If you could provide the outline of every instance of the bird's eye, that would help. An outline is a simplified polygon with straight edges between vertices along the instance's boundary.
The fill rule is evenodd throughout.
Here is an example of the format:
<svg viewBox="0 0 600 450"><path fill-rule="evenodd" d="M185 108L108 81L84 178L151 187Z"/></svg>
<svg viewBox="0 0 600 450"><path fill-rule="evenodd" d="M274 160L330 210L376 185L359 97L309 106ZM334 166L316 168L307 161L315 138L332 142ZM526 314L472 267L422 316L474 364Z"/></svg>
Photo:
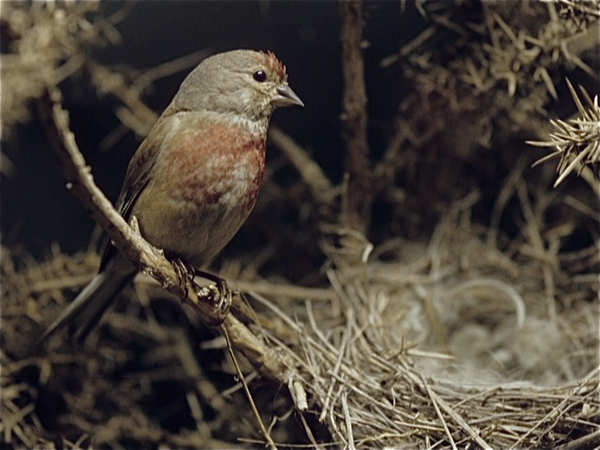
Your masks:
<svg viewBox="0 0 600 450"><path fill-rule="evenodd" d="M257 70L253 75L254 80L261 83L265 81L266 81L267 77L266 73L262 70Z"/></svg>

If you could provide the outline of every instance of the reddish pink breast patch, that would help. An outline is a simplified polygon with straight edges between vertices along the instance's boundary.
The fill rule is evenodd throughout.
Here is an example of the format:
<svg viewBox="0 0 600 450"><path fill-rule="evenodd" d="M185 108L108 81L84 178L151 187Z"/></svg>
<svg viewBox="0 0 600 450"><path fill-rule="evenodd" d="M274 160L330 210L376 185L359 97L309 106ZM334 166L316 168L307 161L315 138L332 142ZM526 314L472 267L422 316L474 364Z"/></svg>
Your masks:
<svg viewBox="0 0 600 450"><path fill-rule="evenodd" d="M255 203L264 174L266 142L264 137L246 132L236 127L212 124L210 126L181 133L175 140L181 143L173 152L172 165L168 168L169 176L177 182L173 183L174 188L173 197L194 203L200 208L207 205L221 202L251 210Z"/></svg>

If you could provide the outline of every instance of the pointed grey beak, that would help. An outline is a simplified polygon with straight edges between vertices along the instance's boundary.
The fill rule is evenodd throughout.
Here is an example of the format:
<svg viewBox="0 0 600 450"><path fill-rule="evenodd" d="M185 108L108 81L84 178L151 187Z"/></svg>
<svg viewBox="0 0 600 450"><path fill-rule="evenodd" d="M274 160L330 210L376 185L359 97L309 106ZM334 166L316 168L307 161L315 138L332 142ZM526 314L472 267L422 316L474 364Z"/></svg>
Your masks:
<svg viewBox="0 0 600 450"><path fill-rule="evenodd" d="M272 101L273 105L277 107L294 106L304 106L304 103L302 101L287 84L285 86L276 88L278 94Z"/></svg>

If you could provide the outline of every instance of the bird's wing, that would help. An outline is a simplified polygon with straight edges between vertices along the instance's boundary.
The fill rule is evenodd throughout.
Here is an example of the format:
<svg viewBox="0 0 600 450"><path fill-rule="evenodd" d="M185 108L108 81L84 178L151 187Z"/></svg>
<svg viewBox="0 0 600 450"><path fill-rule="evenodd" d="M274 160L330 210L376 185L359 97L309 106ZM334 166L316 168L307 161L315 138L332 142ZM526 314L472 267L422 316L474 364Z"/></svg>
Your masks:
<svg viewBox="0 0 600 450"><path fill-rule="evenodd" d="M129 221L131 212L139 196L149 181L149 176L161 150L160 144L162 143L171 123L172 115L166 116L163 114L133 156L129 164L121 191L116 204L116 208L126 221ZM115 248L111 243L110 239L106 239L103 246L101 262L99 270L101 271L105 268L108 261L114 256Z"/></svg>

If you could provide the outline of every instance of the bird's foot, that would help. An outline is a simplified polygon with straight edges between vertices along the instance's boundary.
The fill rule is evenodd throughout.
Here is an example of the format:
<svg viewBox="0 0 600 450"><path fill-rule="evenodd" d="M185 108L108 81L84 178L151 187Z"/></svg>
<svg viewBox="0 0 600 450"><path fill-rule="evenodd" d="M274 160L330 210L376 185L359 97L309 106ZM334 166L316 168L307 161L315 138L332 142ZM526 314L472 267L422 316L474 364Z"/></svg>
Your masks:
<svg viewBox="0 0 600 450"><path fill-rule="evenodd" d="M230 288L224 279L211 273L197 270L195 274L215 283L217 295L211 296L213 301L213 308L216 314L216 318L209 324L214 326L219 325L223 322L231 307L233 300L234 291Z"/></svg>
<svg viewBox="0 0 600 450"><path fill-rule="evenodd" d="M211 273L197 270L184 260L177 258L172 258L171 262L176 273L180 287L187 292L190 288L194 289L198 287L194 282L194 277L199 276L215 283L215 286L208 287L203 296L200 292L196 292L200 297L208 298L216 317L208 324L215 326L220 325L228 314L232 304L234 292L223 278L217 276Z"/></svg>

